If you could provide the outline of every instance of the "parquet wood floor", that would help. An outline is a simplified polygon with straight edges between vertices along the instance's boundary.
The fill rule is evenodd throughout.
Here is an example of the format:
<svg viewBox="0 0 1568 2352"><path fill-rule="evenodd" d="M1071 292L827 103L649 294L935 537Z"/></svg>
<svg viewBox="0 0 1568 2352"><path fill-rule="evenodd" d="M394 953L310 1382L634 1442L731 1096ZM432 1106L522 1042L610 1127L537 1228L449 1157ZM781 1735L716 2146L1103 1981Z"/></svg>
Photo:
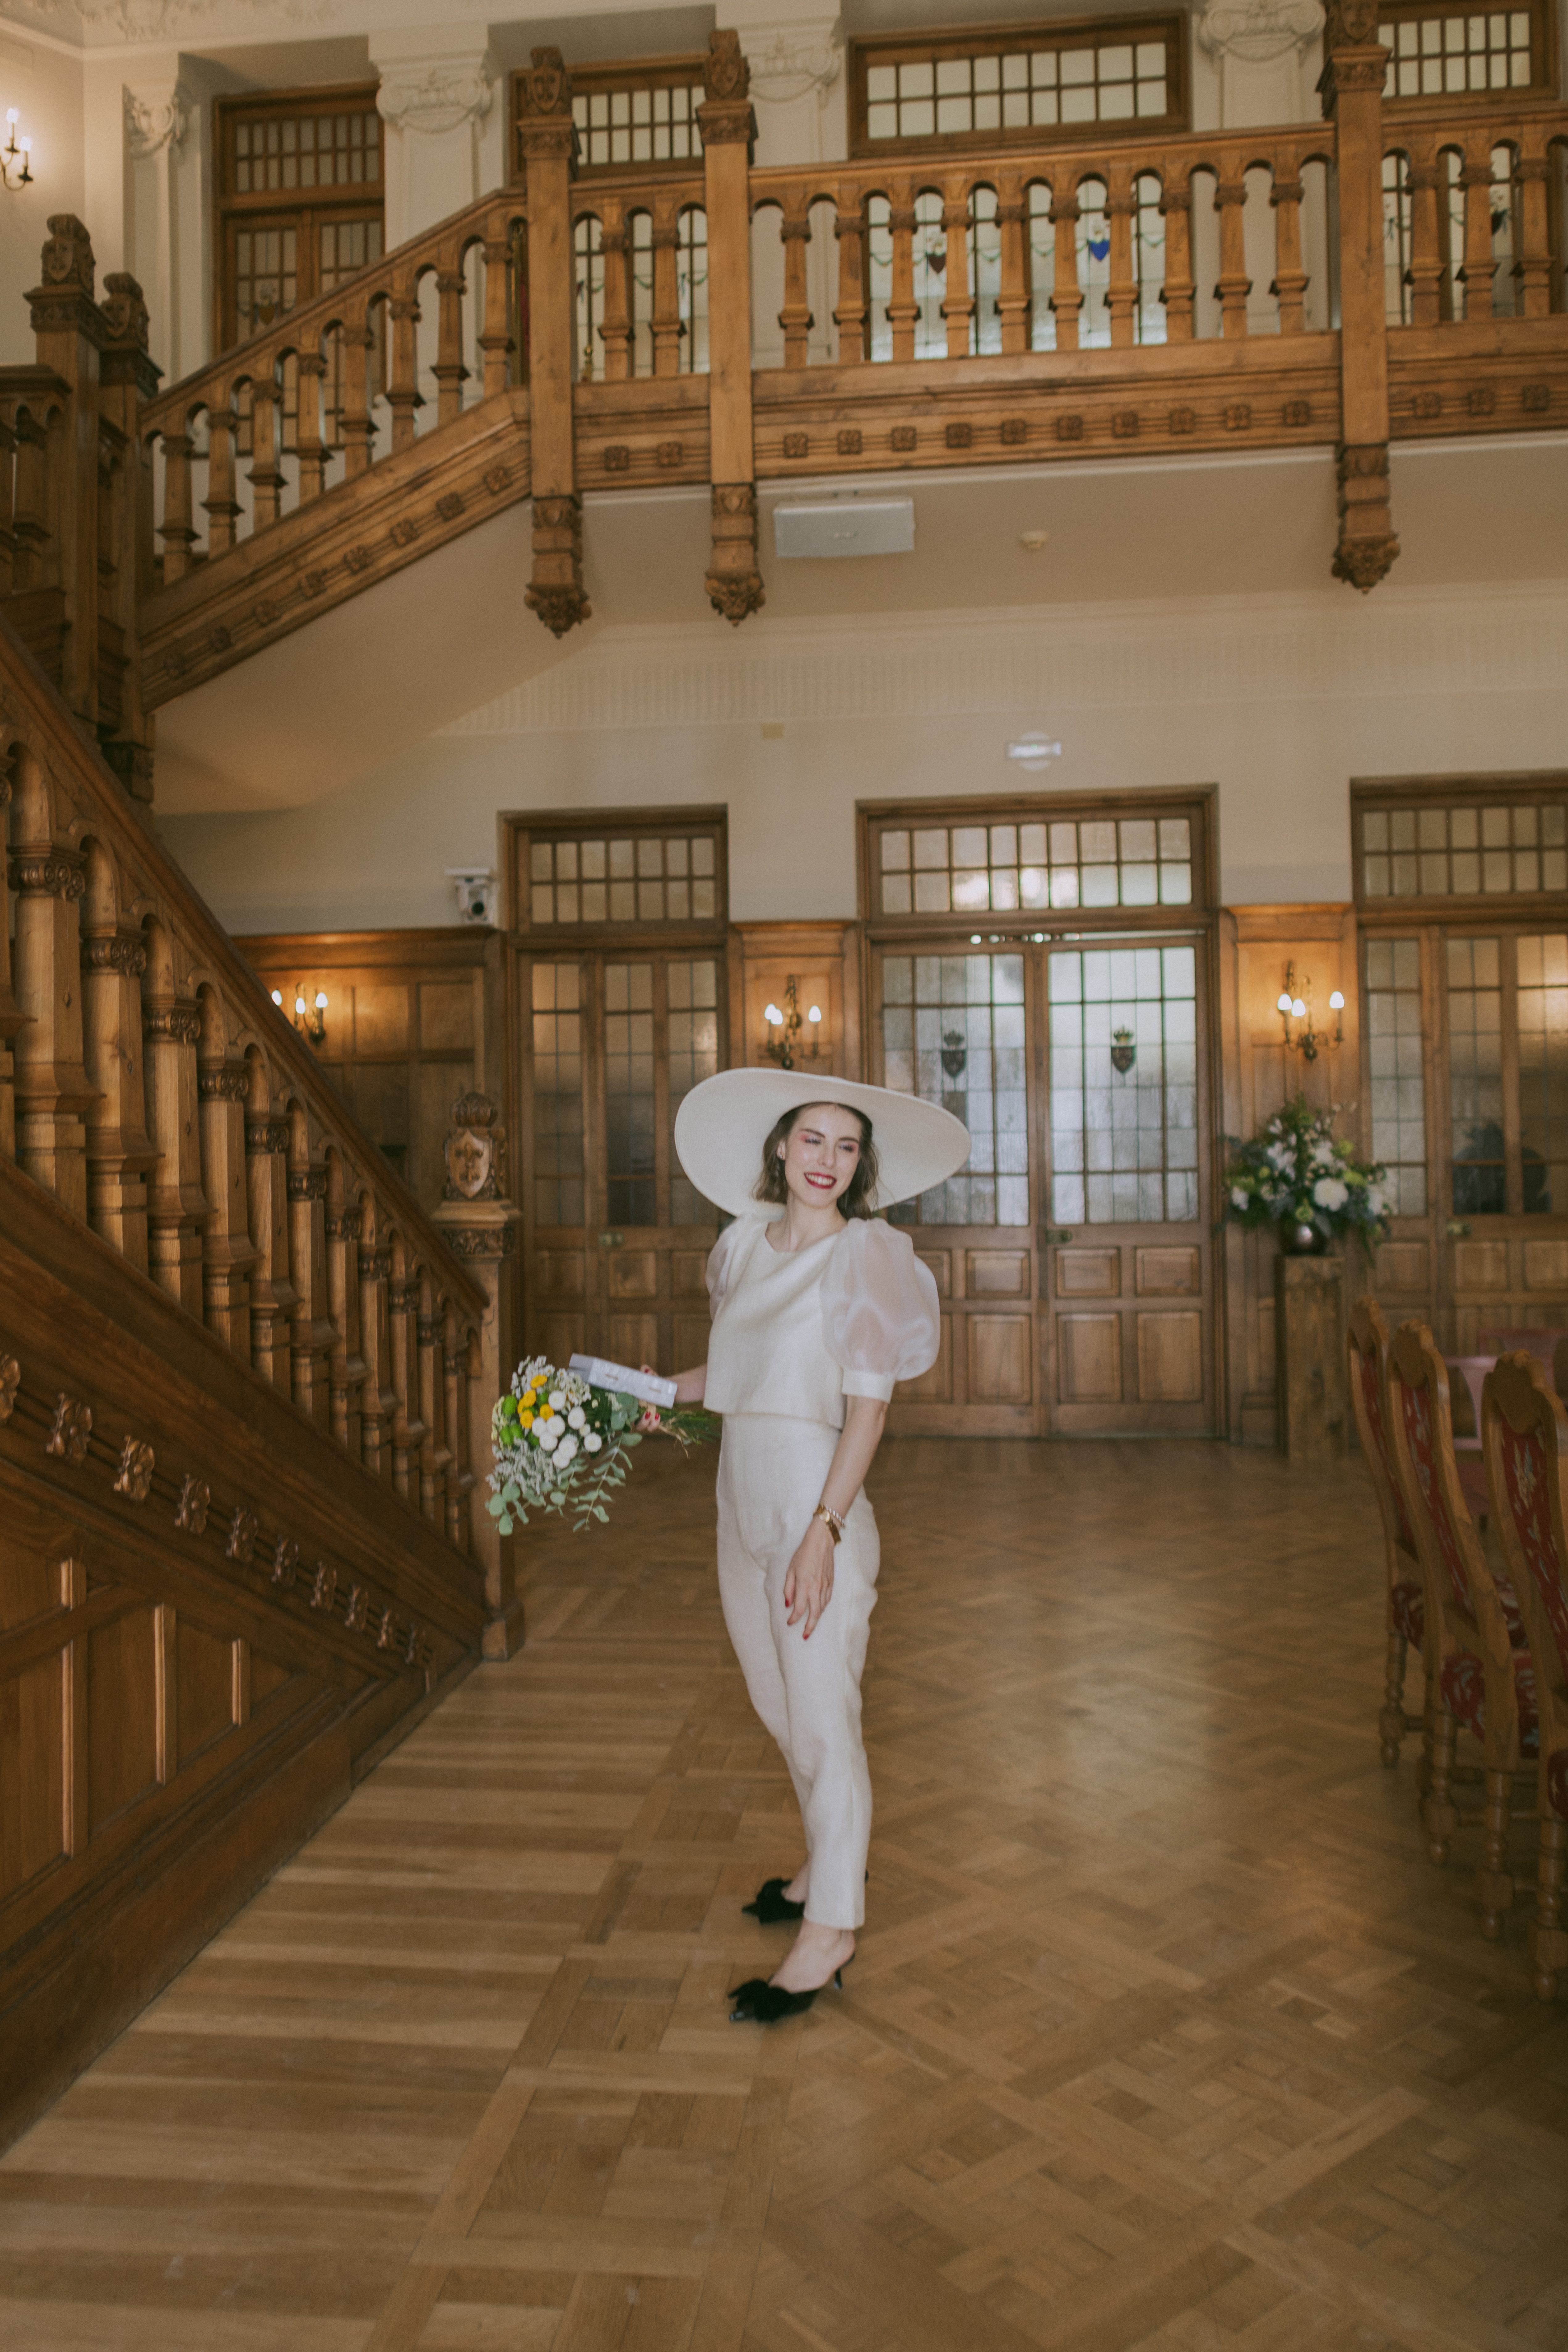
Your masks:
<svg viewBox="0 0 1568 2352"><path fill-rule="evenodd" d="M711 1570L711 1463L644 1462L608 1533L531 1542L528 1646L510 1666L476 1673L0 2164L0 2342L14 2352L1557 2352L1568 2346L1568 2007L1533 2000L1518 1916L1496 1948L1476 1932L1472 1832L1446 1873L1426 1864L1413 1807L1414 1746L1396 1773L1377 1764L1383 1575L1372 1495L1356 1463L1327 1480L1213 1445L902 1444L889 1444L872 1475L886 1561L866 1693L877 1801L868 1927L845 1992L780 2029L729 2026L723 1990L783 1954L787 1930L760 1930L739 1907L762 1877L795 1864L790 1791L727 1654Z"/></svg>

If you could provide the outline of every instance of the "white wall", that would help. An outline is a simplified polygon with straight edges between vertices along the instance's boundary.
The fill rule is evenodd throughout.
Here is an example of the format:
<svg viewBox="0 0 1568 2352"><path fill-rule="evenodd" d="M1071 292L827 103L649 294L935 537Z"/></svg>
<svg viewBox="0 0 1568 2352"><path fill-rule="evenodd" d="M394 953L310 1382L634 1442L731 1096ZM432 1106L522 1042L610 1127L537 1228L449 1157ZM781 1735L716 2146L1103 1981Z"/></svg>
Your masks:
<svg viewBox="0 0 1568 2352"><path fill-rule="evenodd" d="M942 793L1070 793L1218 783L1223 896L1229 904L1350 898L1348 787L1351 778L1568 764L1568 582L1454 591L1382 589L1367 603L1344 592L1042 612L773 624L739 649L729 633L646 626L603 629L580 653L325 801L277 814L167 819L161 829L223 921L235 931L438 923L453 919L447 866L495 863L499 811L724 802L731 812L731 910L739 920L854 915L856 800ZM1063 758L1041 780L1021 775L1004 755L1008 738L1042 722L1061 737Z"/></svg>
<svg viewBox="0 0 1568 2352"><path fill-rule="evenodd" d="M41 253L50 215L65 212L86 217L83 67L78 58L43 42L28 40L6 28L0 36L0 144L5 138L4 115L14 105L19 111L18 133L32 138L32 185L12 193L0 193L0 363L30 362L37 355L25 295L39 283ZM104 269L119 267L117 241L110 260L99 251L100 284Z"/></svg>

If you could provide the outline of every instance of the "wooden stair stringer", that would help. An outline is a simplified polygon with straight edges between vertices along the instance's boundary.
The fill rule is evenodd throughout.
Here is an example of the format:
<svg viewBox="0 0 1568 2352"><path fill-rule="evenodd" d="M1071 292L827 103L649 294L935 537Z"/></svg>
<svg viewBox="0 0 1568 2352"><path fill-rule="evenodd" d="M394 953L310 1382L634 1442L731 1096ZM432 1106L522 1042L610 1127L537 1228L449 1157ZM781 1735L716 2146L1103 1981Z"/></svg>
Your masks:
<svg viewBox="0 0 1568 2352"><path fill-rule="evenodd" d="M147 601L142 626L145 701L149 709L163 706L529 497L531 478L527 392L513 388L482 401L456 419L252 536L216 561L202 563Z"/></svg>

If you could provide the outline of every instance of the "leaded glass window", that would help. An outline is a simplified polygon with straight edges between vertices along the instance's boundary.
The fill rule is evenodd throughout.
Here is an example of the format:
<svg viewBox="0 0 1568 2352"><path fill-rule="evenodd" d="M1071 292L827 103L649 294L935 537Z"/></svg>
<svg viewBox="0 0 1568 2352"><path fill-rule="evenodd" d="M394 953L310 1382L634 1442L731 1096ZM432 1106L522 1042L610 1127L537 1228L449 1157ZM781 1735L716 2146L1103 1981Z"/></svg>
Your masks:
<svg viewBox="0 0 1568 2352"><path fill-rule="evenodd" d="M1052 1218L1066 1227L1088 1223L1185 1222L1198 1217L1196 955L1192 945L1051 950L1048 959Z"/></svg>
<svg viewBox="0 0 1568 2352"><path fill-rule="evenodd" d="M970 1159L963 1171L897 1213L900 1221L930 1225L1025 1226L1030 1220L1025 1049L1025 965L1020 953L885 956L882 964L883 1083L940 1105L962 1119L973 1137Z"/></svg>
<svg viewBox="0 0 1568 2352"><path fill-rule="evenodd" d="M1185 906L1193 901L1192 820L1184 816L1143 816L888 827L879 834L879 910L883 915L981 914L1031 910Z"/></svg>
<svg viewBox="0 0 1568 2352"><path fill-rule="evenodd" d="M1387 1168L1386 1190L1396 1214L1422 1216L1426 1210L1426 1147L1419 941L1414 940L1368 941L1366 955L1366 1015L1369 1036L1373 1158Z"/></svg>

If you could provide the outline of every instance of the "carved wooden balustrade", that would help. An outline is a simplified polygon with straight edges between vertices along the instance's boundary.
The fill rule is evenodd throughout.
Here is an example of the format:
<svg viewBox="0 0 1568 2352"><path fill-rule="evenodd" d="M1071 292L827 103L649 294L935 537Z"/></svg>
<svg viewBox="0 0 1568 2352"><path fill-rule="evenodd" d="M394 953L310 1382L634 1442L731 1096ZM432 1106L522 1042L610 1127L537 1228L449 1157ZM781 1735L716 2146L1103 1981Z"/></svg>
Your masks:
<svg viewBox="0 0 1568 2352"><path fill-rule="evenodd" d="M1563 369L1568 358L1568 304L1563 237L1568 177L1568 109L1550 103L1521 103L1500 92L1492 102L1459 116L1438 106L1406 109L1384 125L1384 180L1390 286L1388 341L1391 424L1394 433L1455 434L1520 426L1565 414Z"/></svg>
<svg viewBox="0 0 1568 2352"><path fill-rule="evenodd" d="M152 402L142 430L162 446L163 574L143 617L146 703L165 701L520 497L533 498L534 568L527 601L557 634L583 617L582 490L703 481L712 486L714 604L733 621L758 605L755 485L794 475L1199 448L1335 447L1342 482L1338 572L1365 589L1394 562L1386 455L1391 434L1546 426L1568 412L1562 238L1568 110L1554 102L1383 107L1384 53L1369 0L1333 0L1321 124L995 152L964 160L753 171L747 67L733 33L715 33L707 59L701 173L601 173L574 184L570 79L556 52L537 51L518 123L527 188L483 200ZM697 354L696 296L680 259L700 228L707 364Z"/></svg>

